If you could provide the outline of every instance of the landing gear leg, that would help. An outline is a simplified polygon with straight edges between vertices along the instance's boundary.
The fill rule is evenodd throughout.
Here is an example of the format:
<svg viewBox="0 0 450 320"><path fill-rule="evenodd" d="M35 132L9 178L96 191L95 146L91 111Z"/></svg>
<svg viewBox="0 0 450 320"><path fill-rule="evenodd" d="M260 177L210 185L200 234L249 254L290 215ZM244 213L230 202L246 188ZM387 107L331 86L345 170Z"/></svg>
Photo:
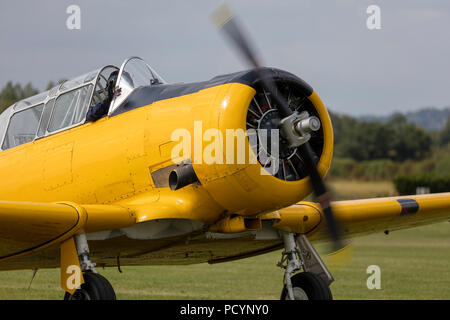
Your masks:
<svg viewBox="0 0 450 320"><path fill-rule="evenodd" d="M334 280L330 273L318 254L305 235L283 232L283 240L285 245L285 249L282 254L282 259L277 265L285 270L284 279L285 284L281 296L281 300L332 300L332 295L329 286ZM296 273L301 270L302 268L304 272Z"/></svg>
<svg viewBox="0 0 450 320"><path fill-rule="evenodd" d="M98 273L95 269L95 263L92 263L89 258L90 253L88 244L87 239L85 234L80 234L75 236L75 242L80 262L80 266L83 272L87 272L89 271L94 273Z"/></svg>
<svg viewBox="0 0 450 320"><path fill-rule="evenodd" d="M85 233L74 237L75 242L81 269L83 273L84 283L72 294L66 292L63 300L115 300L116 296L114 290L108 280L95 271L95 263L90 262L89 253L89 249Z"/></svg>

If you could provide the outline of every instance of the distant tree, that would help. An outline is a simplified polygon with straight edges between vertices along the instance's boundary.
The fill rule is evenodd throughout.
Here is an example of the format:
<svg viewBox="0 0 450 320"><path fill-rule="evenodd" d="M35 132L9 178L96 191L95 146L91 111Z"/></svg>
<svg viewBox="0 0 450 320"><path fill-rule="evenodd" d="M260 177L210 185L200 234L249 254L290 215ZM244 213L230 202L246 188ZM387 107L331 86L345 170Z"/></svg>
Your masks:
<svg viewBox="0 0 450 320"><path fill-rule="evenodd" d="M345 153L348 151L345 151L349 148L348 144L352 144L353 140L349 138L353 135L356 126L357 126L358 122L355 118L345 115L339 115L330 111L329 113L332 123L334 135L335 152L337 156L346 157Z"/></svg>
<svg viewBox="0 0 450 320"><path fill-rule="evenodd" d="M392 125L403 125L407 124L408 120L406 116L403 114L397 112L392 115L389 120L388 123Z"/></svg>
<svg viewBox="0 0 450 320"><path fill-rule="evenodd" d="M33 88L32 84L30 82L25 85L25 86L22 90L21 95L21 99L26 99L24 98L30 97L39 93L39 92L37 89Z"/></svg>
<svg viewBox="0 0 450 320"><path fill-rule="evenodd" d="M67 81L66 79L63 79L59 80L55 83L54 81L50 81L47 85L46 90L50 90L56 86L61 84Z"/></svg>
<svg viewBox="0 0 450 320"><path fill-rule="evenodd" d="M334 129L335 145L335 156L340 157L351 158L358 161L381 159L388 159L396 161L403 161L407 159L419 160L429 155L432 145L432 139L429 133L413 124L408 123L405 116L398 114L394 115L387 123L383 123L374 121L369 122L359 121L351 117L330 113Z"/></svg>
<svg viewBox="0 0 450 320"><path fill-rule="evenodd" d="M389 153L391 146L391 136L393 133L390 127L377 122L358 122L350 134L346 137L344 139L342 146L342 152L358 161L377 159L386 159L390 158Z"/></svg>
<svg viewBox="0 0 450 320"><path fill-rule="evenodd" d="M39 90L33 87L33 86L30 82L23 86L18 83L14 84L11 80L0 90L0 114L7 108L17 102L39 93ZM47 85L46 90L50 90L57 85L62 83L67 80L59 80L56 84L51 80Z"/></svg>
<svg viewBox="0 0 450 320"><path fill-rule="evenodd" d="M413 124L403 124L405 125L393 126L393 135L390 142L392 148L390 156L390 159L397 161L403 161L408 159L417 160L423 159L431 154L432 140L431 136L423 129Z"/></svg>
<svg viewBox="0 0 450 320"><path fill-rule="evenodd" d="M444 146L450 143L450 115L447 119L446 124L443 130L441 131L440 136L440 145L443 146Z"/></svg>
<svg viewBox="0 0 450 320"><path fill-rule="evenodd" d="M46 90L50 90L51 89L54 87L55 87L56 84L52 81L50 81L47 85Z"/></svg>
<svg viewBox="0 0 450 320"><path fill-rule="evenodd" d="M31 83L26 84L24 88L18 83L14 84L10 81L6 85L0 92L0 113L4 111L7 108L12 105L16 102L34 95L38 94L40 92L35 88L33 87Z"/></svg>

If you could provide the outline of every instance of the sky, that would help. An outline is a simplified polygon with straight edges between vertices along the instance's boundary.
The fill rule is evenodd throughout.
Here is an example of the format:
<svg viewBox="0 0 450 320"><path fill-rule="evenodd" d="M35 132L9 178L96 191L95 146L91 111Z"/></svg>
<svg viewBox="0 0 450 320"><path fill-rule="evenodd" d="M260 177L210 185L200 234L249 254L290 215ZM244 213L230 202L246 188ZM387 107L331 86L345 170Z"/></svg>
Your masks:
<svg viewBox="0 0 450 320"><path fill-rule="evenodd" d="M288 0L280 1L227 1L254 43L265 65L280 68L295 74L310 84L318 93L327 107L336 112L358 115L386 115L396 111L407 112L430 106L441 108L450 105L450 1L400 0L339 0ZM129 56L140 56L170 83L204 81L217 75L240 71L248 68L212 23L209 15L224 1L205 0L125 1L62 0L48 1L0 0L0 88L10 81L24 83L30 82L42 91L50 80L69 79L109 64L119 65ZM66 11L71 4L80 7L80 29L69 29L66 23L71 14ZM370 30L366 24L373 14L366 12L370 4L380 7L380 29Z"/></svg>

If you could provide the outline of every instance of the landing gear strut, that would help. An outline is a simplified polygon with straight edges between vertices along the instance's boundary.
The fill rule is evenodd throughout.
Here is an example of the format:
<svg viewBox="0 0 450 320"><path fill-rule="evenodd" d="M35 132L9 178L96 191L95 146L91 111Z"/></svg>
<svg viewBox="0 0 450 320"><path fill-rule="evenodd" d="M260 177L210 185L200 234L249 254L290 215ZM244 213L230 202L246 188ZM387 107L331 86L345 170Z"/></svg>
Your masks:
<svg viewBox="0 0 450 320"><path fill-rule="evenodd" d="M84 283L72 294L66 292L64 296L64 300L115 300L116 296L114 290L108 280L95 271L95 263L92 263L89 258L89 249L85 233L74 237L81 269L83 273Z"/></svg>
<svg viewBox="0 0 450 320"><path fill-rule="evenodd" d="M329 286L334 280L330 273L318 254L305 235L283 232L283 237L285 248L282 254L282 259L277 265L285 270L284 279L285 284L281 296L281 300L332 300L332 295ZM304 272L293 274L302 269Z"/></svg>

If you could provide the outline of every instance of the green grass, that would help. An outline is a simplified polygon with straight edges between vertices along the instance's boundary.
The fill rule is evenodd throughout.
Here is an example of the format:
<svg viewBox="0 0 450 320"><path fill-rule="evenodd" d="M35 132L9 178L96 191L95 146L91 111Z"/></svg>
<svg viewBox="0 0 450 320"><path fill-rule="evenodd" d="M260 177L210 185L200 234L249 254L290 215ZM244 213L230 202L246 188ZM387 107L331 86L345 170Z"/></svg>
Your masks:
<svg viewBox="0 0 450 320"><path fill-rule="evenodd" d="M397 194L395 187L392 182L388 181L373 181L369 182L357 180L331 179L333 180L328 181L328 184L333 196L333 200L343 200L360 199L378 197L383 197L396 196Z"/></svg>
<svg viewBox="0 0 450 320"><path fill-rule="evenodd" d="M447 222L414 229L393 232L389 235L379 234L355 239L350 247L351 257L343 262L336 261L327 256L323 256L336 280L331 287L335 299L450 299L450 224ZM181 266L122 267L123 273L119 273L115 268L98 269L100 273L109 279L116 291L117 299L279 299L282 283L282 270L275 266L280 257L280 251L243 260L213 265L204 264ZM31 278L32 270L0 272L0 299L61 299L63 294L59 288L59 270L39 270L29 290L27 288ZM369 265L378 265L381 269L381 290L369 290L366 286L367 277L366 270Z"/></svg>
<svg viewBox="0 0 450 320"><path fill-rule="evenodd" d="M323 256L335 279L331 287L335 299L450 299L450 224L446 222L417 228L391 232L388 236L382 233L354 239L348 251L352 254L346 259L339 259ZM114 268L98 269L112 284L119 299L279 299L282 286L283 271L275 265L280 260L280 251L243 260L213 265L204 264L181 266L122 267L123 273ZM27 289L32 275L32 270L0 272L0 299L62 299L63 293L59 287L59 269L54 270L39 270L30 289ZM369 265L378 265L381 269L381 290L369 290L365 284L369 275L366 270ZM354 184L359 191L358 196L363 197L368 193L377 194L375 190L381 190L390 184L372 184L373 191L370 186L358 182ZM352 189L341 182L341 187Z"/></svg>

